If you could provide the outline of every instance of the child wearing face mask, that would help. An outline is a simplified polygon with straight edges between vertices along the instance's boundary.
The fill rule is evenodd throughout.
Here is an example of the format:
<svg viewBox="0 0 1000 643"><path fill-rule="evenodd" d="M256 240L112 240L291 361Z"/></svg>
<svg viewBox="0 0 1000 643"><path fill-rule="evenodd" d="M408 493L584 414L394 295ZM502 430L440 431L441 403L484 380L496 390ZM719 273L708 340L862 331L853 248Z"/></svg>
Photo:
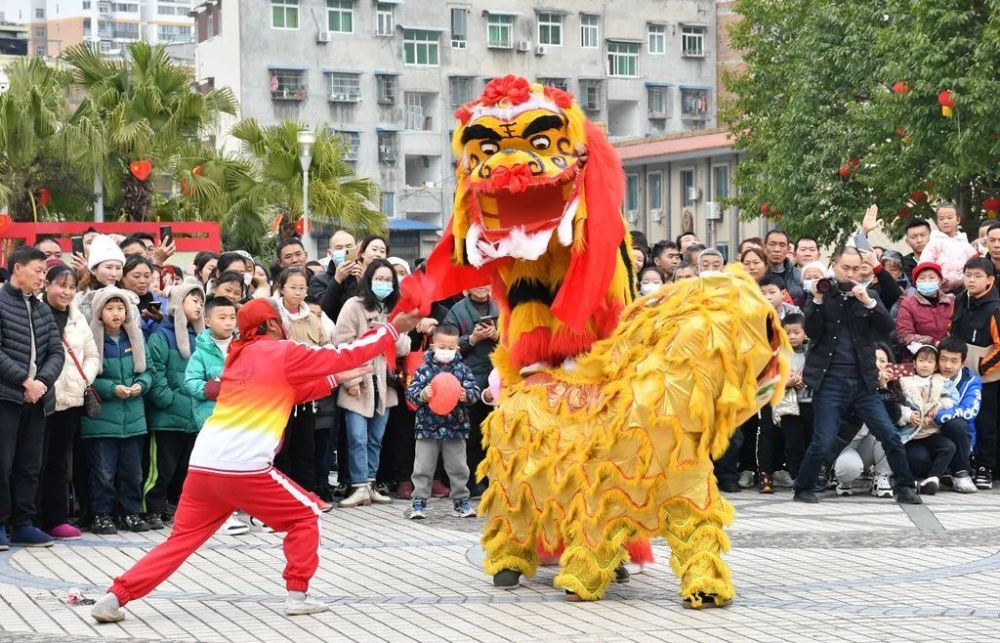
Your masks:
<svg viewBox="0 0 1000 643"><path fill-rule="evenodd" d="M928 344L937 345L948 333L955 304L955 295L941 291L943 280L941 267L934 263L922 262L913 269L912 274L915 291L907 295L900 303L896 321L897 342L904 347L913 344ZM904 350L903 360L910 361L910 355Z"/></svg>
<svg viewBox="0 0 1000 643"><path fill-rule="evenodd" d="M466 441L471 430L469 407L481 394L473 371L462 362L458 349L460 332L457 327L447 324L439 324L433 333L431 349L427 351L424 364L417 371L406 391L406 398L417 407L415 428L416 442L412 482L414 489L412 493L413 503L405 515L412 520L425 518L433 478L440 453L450 482L450 498L453 504L453 516L463 518L476 515L469 500L468 480L470 475L466 454ZM433 378L442 373L451 373L461 383L462 391L459 402L447 416L437 415L428 404L434 395Z"/></svg>
<svg viewBox="0 0 1000 643"><path fill-rule="evenodd" d="M654 293L660 289L666 282L666 278L663 272L658 267L647 267L642 270L639 275L639 286L640 296L646 296Z"/></svg>

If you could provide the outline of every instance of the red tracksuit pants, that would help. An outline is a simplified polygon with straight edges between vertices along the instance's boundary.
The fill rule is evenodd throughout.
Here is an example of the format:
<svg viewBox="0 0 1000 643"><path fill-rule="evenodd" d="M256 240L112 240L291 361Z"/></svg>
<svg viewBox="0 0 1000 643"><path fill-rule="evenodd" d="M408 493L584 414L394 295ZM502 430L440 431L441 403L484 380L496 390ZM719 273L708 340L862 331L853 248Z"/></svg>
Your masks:
<svg viewBox="0 0 1000 643"><path fill-rule="evenodd" d="M279 532L287 532L283 544L287 564L283 575L288 591L307 591L309 582L318 567L320 511L314 497L278 471L273 469L266 473L247 475L224 475L190 471L187 476L175 516L173 530L167 540L153 549L129 570L115 579L109 591L116 595L121 605L149 594L183 564L186 559L208 540L238 507Z"/></svg>

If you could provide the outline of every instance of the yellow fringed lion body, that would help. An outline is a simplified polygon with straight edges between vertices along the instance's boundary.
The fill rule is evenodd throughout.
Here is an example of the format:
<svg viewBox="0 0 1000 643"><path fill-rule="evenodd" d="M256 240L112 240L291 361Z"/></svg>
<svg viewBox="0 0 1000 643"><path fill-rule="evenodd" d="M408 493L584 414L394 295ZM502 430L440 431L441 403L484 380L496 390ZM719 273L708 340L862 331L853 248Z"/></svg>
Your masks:
<svg viewBox="0 0 1000 643"><path fill-rule="evenodd" d="M721 527L732 520L732 508L717 492L711 459L724 453L733 430L764 404L778 396L789 365L779 349L787 344L772 308L763 298L754 282L738 269L672 284L627 308L615 333L581 356L572 370L552 369L532 375L504 390L501 405L489 418L484 433L489 452L478 473L492 482L480 505L487 522L483 538L487 574L512 569L531 576L537 567L536 540L551 548L563 541L566 547L555 584L588 600L601 598L617 567L628 558L622 544L636 537L666 536L672 548L671 566L681 578L681 593L692 606L699 607L706 594L718 605L729 601L734 593L727 568L718 555L729 546Z"/></svg>

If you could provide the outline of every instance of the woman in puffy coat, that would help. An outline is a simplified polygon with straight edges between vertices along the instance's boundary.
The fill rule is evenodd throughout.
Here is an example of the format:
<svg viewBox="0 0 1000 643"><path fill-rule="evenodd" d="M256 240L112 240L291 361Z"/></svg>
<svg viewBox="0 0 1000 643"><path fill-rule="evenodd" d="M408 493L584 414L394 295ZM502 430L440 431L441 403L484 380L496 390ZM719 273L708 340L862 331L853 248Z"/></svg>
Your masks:
<svg viewBox="0 0 1000 643"><path fill-rule="evenodd" d="M912 343L936 345L947 335L955 303L954 295L942 291L943 279L941 267L934 263L922 262L913 269L912 274L915 291L903 298L900 303L896 321L897 342L904 348ZM903 350L904 361L911 361L912 357L910 351Z"/></svg>
<svg viewBox="0 0 1000 643"><path fill-rule="evenodd" d="M94 381L101 369L101 359L92 332L86 319L73 302L77 291L77 276L72 267L61 263L48 271L44 298L50 307L60 331L66 353L63 369L55 383L55 412L46 419L42 466L39 476L38 505L38 524L53 538L63 540L81 538L80 530L69 523L69 479L74 450L74 441L79 431L82 417L85 391ZM77 499L82 495L78 492L87 487L83 477L83 484L78 486Z"/></svg>

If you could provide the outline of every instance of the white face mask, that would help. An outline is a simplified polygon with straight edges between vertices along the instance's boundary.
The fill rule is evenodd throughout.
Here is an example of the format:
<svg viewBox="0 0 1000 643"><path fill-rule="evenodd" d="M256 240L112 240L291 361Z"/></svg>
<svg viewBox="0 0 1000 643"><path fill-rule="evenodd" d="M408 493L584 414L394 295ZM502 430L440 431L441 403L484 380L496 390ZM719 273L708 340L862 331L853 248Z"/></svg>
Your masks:
<svg viewBox="0 0 1000 643"><path fill-rule="evenodd" d="M434 357L436 361L446 364L451 363L455 359L457 351L452 349L434 349Z"/></svg>
<svg viewBox="0 0 1000 643"><path fill-rule="evenodd" d="M335 266L339 266L346 260L347 254L347 249L339 249L331 252L330 256Z"/></svg>
<svg viewBox="0 0 1000 643"><path fill-rule="evenodd" d="M649 295L655 292L661 288L661 284L651 283L644 283L640 285L640 293L644 296Z"/></svg>
<svg viewBox="0 0 1000 643"><path fill-rule="evenodd" d="M253 276L251 273L244 273L243 276L243 280L245 285L248 286L251 284Z"/></svg>

